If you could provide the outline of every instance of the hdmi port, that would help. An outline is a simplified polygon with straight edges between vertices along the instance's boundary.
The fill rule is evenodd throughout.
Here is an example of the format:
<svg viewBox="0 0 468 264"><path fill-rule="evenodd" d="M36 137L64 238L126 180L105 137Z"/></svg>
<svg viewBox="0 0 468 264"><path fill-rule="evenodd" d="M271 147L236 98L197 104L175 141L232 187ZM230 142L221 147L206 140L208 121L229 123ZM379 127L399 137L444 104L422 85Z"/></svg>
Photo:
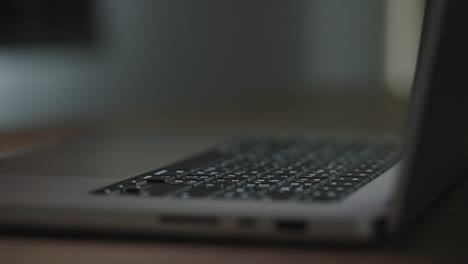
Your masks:
<svg viewBox="0 0 468 264"><path fill-rule="evenodd" d="M307 226L306 222L301 220L277 220L275 224L277 230L282 232L295 233L300 233L306 230Z"/></svg>

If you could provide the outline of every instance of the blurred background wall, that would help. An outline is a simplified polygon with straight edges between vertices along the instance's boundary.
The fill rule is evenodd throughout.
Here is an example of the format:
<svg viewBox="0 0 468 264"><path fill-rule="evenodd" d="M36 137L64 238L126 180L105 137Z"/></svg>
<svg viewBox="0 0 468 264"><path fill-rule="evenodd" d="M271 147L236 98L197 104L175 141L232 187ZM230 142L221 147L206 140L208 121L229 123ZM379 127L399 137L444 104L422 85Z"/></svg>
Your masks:
<svg viewBox="0 0 468 264"><path fill-rule="evenodd" d="M236 108L265 101L308 96L315 99L324 96L363 96L385 94L390 90L404 95L411 81L423 7L421 0L294 0L290 1L274 0L142 0L138 1L114 0L77 1L73 4L56 0L19 1L5 0L0 15L0 128L47 119L53 121L105 111L117 106L132 108L146 106L155 110L169 108L195 108L201 104Z"/></svg>
<svg viewBox="0 0 468 264"><path fill-rule="evenodd" d="M425 2L424 0L386 0L386 21L385 25L386 37L384 42L385 50L385 62L384 66L385 72L385 86L396 96L406 98L409 96L414 75L415 67L421 32Z"/></svg>

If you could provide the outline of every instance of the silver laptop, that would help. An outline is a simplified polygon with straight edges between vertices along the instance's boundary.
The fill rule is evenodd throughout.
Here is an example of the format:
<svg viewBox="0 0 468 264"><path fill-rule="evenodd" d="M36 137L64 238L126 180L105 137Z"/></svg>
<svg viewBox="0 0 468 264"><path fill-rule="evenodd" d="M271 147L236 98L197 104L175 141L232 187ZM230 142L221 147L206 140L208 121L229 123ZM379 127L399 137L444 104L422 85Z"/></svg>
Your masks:
<svg viewBox="0 0 468 264"><path fill-rule="evenodd" d="M435 0L427 3L422 41L413 92L409 125L404 141L390 138L375 139L297 138L267 138L245 137L230 140L208 147L203 144L191 147L198 152L182 160L172 160L171 152L185 142L157 141L124 142L108 137L85 138L59 147L26 154L21 158L5 159L0 163L2 167L28 168L34 173L1 174L0 179L0 223L5 226L104 231L141 234L159 234L252 239L353 242L368 242L384 234L391 235L407 229L439 195L452 185L465 168L468 158L467 123L464 117L468 92L462 87L466 66L468 41L462 29L465 9L461 0ZM157 152L165 154L163 160L150 169L136 174L129 168L139 162L143 165L146 155ZM115 148L115 141L122 145L126 155L122 155ZM86 156L92 156L92 162L81 162ZM62 159L72 152L75 159ZM104 178L102 173L101 168L107 168Z"/></svg>

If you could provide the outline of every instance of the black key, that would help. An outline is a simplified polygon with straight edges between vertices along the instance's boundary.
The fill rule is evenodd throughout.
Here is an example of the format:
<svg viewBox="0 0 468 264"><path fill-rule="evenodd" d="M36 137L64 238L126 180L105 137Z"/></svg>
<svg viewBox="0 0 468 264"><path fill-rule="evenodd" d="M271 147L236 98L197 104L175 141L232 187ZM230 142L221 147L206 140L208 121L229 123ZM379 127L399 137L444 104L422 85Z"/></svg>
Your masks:
<svg viewBox="0 0 468 264"><path fill-rule="evenodd" d="M171 184L179 184L190 185L194 185L199 183L203 183L205 181L201 180L200 180L196 178L192 178L190 177L186 178L185 176L183 177L172 179L166 183Z"/></svg>
<svg viewBox="0 0 468 264"><path fill-rule="evenodd" d="M191 180L189 180L184 183L188 185L198 186L204 183L203 181Z"/></svg>
<svg viewBox="0 0 468 264"><path fill-rule="evenodd" d="M190 186L179 184L170 184L154 183L150 185L149 186L149 187L144 189L144 194L155 196L161 196L180 191L182 191L186 190L190 188Z"/></svg>
<svg viewBox="0 0 468 264"><path fill-rule="evenodd" d="M365 184L361 182L343 182L341 183L347 184L351 184L354 189L356 189L361 187Z"/></svg>
<svg viewBox="0 0 468 264"><path fill-rule="evenodd" d="M186 181L181 179L178 179L174 180L169 183L174 184L186 185Z"/></svg>
<svg viewBox="0 0 468 264"><path fill-rule="evenodd" d="M217 180L213 180L213 183L221 184L226 185L233 185L243 182L242 180L236 179L215 179Z"/></svg>
<svg viewBox="0 0 468 264"><path fill-rule="evenodd" d="M224 177L228 177L239 178L245 179L250 178L255 176L253 174L249 174L244 172L234 172L236 173L231 173L224 175Z"/></svg>
<svg viewBox="0 0 468 264"><path fill-rule="evenodd" d="M278 179L267 179L266 183L274 185L280 184L284 182L284 180Z"/></svg>
<svg viewBox="0 0 468 264"><path fill-rule="evenodd" d="M286 186L282 186L276 191L281 192L293 192L294 188L295 187Z"/></svg>
<svg viewBox="0 0 468 264"><path fill-rule="evenodd" d="M274 180L276 180L283 181L289 179L291 179L295 176L287 175L280 175L270 174L267 174L259 176L258 175L257 179Z"/></svg>
<svg viewBox="0 0 468 264"><path fill-rule="evenodd" d="M231 181L232 184L236 184L238 186L245 184L247 181L243 179L234 179Z"/></svg>
<svg viewBox="0 0 468 264"><path fill-rule="evenodd" d="M131 183L138 187L140 187L140 188L144 186L148 183L146 180L140 180L134 179L136 180L132 180Z"/></svg>
<svg viewBox="0 0 468 264"><path fill-rule="evenodd" d="M140 194L142 189L136 186L132 186L132 187L125 188L123 191L123 193L128 194Z"/></svg>
<svg viewBox="0 0 468 264"><path fill-rule="evenodd" d="M194 173L192 174L195 175L201 176L204 175L209 175L207 176L211 175L213 176L221 174L221 172L219 171L207 171L201 170L203 171L197 171Z"/></svg>
<svg viewBox="0 0 468 264"><path fill-rule="evenodd" d="M329 178L329 174L328 176L323 175L320 173L310 173L306 174L300 177L307 178L312 178L323 179L327 179Z"/></svg>
<svg viewBox="0 0 468 264"><path fill-rule="evenodd" d="M229 174L225 174L225 175L218 177L215 178L218 180L229 180L238 178L237 175Z"/></svg>
<svg viewBox="0 0 468 264"><path fill-rule="evenodd" d="M340 176L347 177L368 177L370 176L366 173L362 171L362 172L358 170L359 171L348 172L340 175Z"/></svg>
<svg viewBox="0 0 468 264"><path fill-rule="evenodd" d="M335 178L334 181L339 182L360 182L358 183L369 181L369 178L367 177L345 177L342 176Z"/></svg>
<svg viewBox="0 0 468 264"><path fill-rule="evenodd" d="M253 179L257 176L246 174L241 174L243 175L238 175L237 178L246 180Z"/></svg>
<svg viewBox="0 0 468 264"><path fill-rule="evenodd" d="M313 178L309 179L305 178L306 179L302 178L299 178L294 181L308 183L313 183L318 184L323 182L327 180L327 178L323 179L324 178Z"/></svg>
<svg viewBox="0 0 468 264"><path fill-rule="evenodd" d="M339 186L338 186L325 185L318 189L318 190L326 192L331 191L338 193L344 193L349 191L353 189L351 188L347 188Z"/></svg>
<svg viewBox="0 0 468 264"><path fill-rule="evenodd" d="M125 193L126 191L126 189L130 189L134 187L136 187L136 185L131 183L118 183L120 184L116 184L115 189L122 193Z"/></svg>
<svg viewBox="0 0 468 264"><path fill-rule="evenodd" d="M209 181L209 180L214 178L213 176L203 175L184 175L186 176L181 176L177 178L177 180L190 181L198 181L202 182L205 181Z"/></svg>
<svg viewBox="0 0 468 264"><path fill-rule="evenodd" d="M299 182L293 181L295 182L290 182L285 186L294 187L298 187L303 185L305 183L301 182Z"/></svg>
<svg viewBox="0 0 468 264"><path fill-rule="evenodd" d="M304 180L304 182L308 182L316 184L318 184L327 180L328 180L327 178L323 179L324 178L311 178L313 179L308 179ZM299 180L298 178L297 180Z"/></svg>
<svg viewBox="0 0 468 264"><path fill-rule="evenodd" d="M170 181L176 178L174 177L176 176L160 175L146 175L148 176L144 176L143 179L150 183L162 183Z"/></svg>
<svg viewBox="0 0 468 264"><path fill-rule="evenodd" d="M332 182L328 182L327 185L329 186L342 187L352 189L356 187L360 187L358 186L360 185L356 186L356 183L350 182L344 182L330 181Z"/></svg>
<svg viewBox="0 0 468 264"><path fill-rule="evenodd" d="M150 174L157 175L175 176L177 176L183 174L187 172L186 170L172 169L161 169L159 170L154 171Z"/></svg>
<svg viewBox="0 0 468 264"><path fill-rule="evenodd" d="M291 176L293 176L298 174L302 171L297 170L293 169L295 170L286 170L285 173Z"/></svg>

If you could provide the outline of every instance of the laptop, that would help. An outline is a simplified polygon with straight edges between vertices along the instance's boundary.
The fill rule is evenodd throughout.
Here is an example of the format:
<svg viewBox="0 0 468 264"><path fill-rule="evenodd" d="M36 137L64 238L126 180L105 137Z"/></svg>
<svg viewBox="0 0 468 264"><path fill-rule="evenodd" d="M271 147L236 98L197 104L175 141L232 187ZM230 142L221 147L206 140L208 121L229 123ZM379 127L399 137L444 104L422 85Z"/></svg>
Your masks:
<svg viewBox="0 0 468 264"><path fill-rule="evenodd" d="M180 160L171 160L170 152L179 142L163 141L156 147L144 141L141 146L148 146L144 154L165 153L165 164L134 174L121 168L122 164L141 162L133 142L123 142L127 153L135 154L132 159L121 158L115 150L112 156L101 154L100 149L113 150L110 138L63 145L61 152L41 150L18 159L3 159L1 167L38 168L48 167L49 173L2 174L0 178L0 224L5 226L104 231L152 235L174 235L272 240L336 242L368 242L385 235L392 235L408 229L439 196L450 187L465 170L468 158L468 124L465 119L468 92L464 87L468 43L463 28L466 15L462 0L434 0L427 3L423 32L406 135L403 139L383 138L362 139L330 138L275 138L239 137L210 147L196 146L197 153ZM81 169L91 166L116 168L114 173L125 177L94 177ZM71 167L62 160L63 154L72 152L81 157L92 156L94 164L84 164L77 158Z"/></svg>

